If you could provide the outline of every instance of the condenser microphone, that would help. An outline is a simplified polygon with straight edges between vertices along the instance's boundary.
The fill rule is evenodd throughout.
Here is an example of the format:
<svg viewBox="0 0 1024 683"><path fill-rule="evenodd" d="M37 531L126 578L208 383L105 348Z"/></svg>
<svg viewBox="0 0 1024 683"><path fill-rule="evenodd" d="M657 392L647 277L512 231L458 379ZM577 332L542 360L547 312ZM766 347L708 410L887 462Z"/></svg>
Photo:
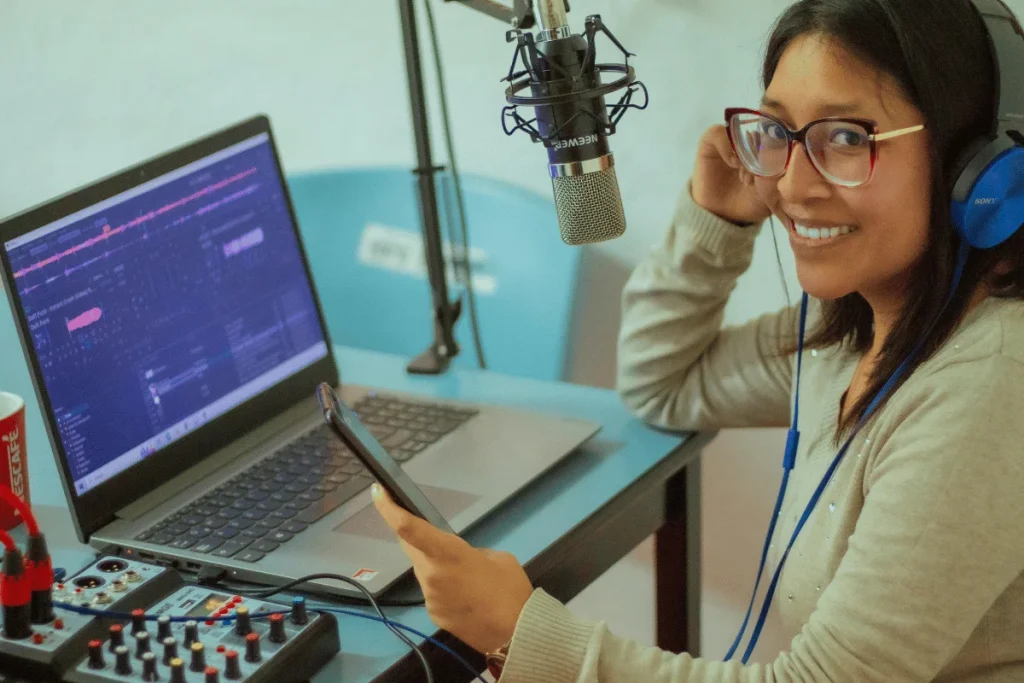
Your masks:
<svg viewBox="0 0 1024 683"><path fill-rule="evenodd" d="M630 55L602 24L599 15L587 17L585 34L571 34L564 0L538 0L538 17L541 28L536 37L520 31L509 31L509 41L518 38L516 57L507 80L511 82L506 94L510 107L505 108L503 120L507 134L523 129L546 147L555 206L562 240L571 245L594 243L616 238L624 233L626 224L613 156L608 142L618 120L627 108L646 108L646 89L637 81L627 59ZM596 64L594 39L598 31L604 32L624 54L627 61L622 65ZM621 100L609 110L604 95L627 86ZM535 107L535 119L525 120L515 112L518 105ZM621 77L608 84L601 83L601 74L620 71ZM633 92L643 88L645 101L642 106L631 103ZM517 59L523 59L525 71L515 73ZM530 95L520 96L515 93L528 88ZM509 117L517 124L510 130L507 124Z"/></svg>

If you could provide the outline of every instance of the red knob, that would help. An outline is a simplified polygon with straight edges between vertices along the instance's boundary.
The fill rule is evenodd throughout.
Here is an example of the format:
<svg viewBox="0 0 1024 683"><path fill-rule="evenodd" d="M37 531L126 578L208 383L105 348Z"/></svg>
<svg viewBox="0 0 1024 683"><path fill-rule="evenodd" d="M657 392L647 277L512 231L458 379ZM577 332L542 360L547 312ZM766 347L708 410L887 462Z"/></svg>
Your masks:
<svg viewBox="0 0 1024 683"><path fill-rule="evenodd" d="M141 609L136 609L131 612L132 624L132 632L133 634L146 631L145 620L145 611Z"/></svg>
<svg viewBox="0 0 1024 683"><path fill-rule="evenodd" d="M238 680L242 678L242 673L238 659L238 652L233 650L228 650L225 655L224 677L229 680Z"/></svg>
<svg viewBox="0 0 1024 683"><path fill-rule="evenodd" d="M248 634L245 638L246 644L246 650L245 661L254 663L262 660L259 639L259 633L254 631Z"/></svg>

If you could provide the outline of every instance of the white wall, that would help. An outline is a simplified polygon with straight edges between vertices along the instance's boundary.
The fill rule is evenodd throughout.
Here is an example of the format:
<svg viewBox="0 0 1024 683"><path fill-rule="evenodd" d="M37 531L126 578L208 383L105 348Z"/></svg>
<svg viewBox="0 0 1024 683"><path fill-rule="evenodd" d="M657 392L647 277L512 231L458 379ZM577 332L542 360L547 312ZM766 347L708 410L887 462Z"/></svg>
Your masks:
<svg viewBox="0 0 1024 683"><path fill-rule="evenodd" d="M384 0L238 0L144 3L116 0L89 3L6 0L0 4L0 156L0 215L6 215L258 111L271 115L287 169L382 163L414 164L413 147L397 3ZM688 176L700 131L720 119L725 105L756 102L759 52L767 27L786 0L576 0L570 17L578 31L586 14L600 13L611 30L637 55L634 62L652 97L648 111L630 111L612 141L630 227L625 237L596 250L614 262L630 266L664 232L674 199ZM521 134L507 138L499 125L505 76L512 56L502 24L457 5L435 1L459 161L462 170L490 174L550 194L543 150ZM738 318L781 302L772 259L759 259L757 278L767 280L734 305ZM438 114L434 109L435 153L443 158ZM617 56L610 48L598 56L611 60Z"/></svg>
<svg viewBox="0 0 1024 683"><path fill-rule="evenodd" d="M74 1L0 0L0 216L7 215L259 111L271 115L287 171L325 166L391 163L413 166L414 156L397 3L384 0L183 0L170 3L112 0ZM677 195L687 180L701 131L720 120L724 106L757 103L760 51L771 22L789 0L574 0L571 23L579 31L586 14L600 13L611 30L637 55L633 62L652 95L648 111L628 113L612 142L630 228L623 238L589 250L572 369L575 380L608 386L612 379L619 289L629 268L663 235ZM710 450L717 460L706 469L706 597L727 620L707 625L705 642L709 656L721 655L742 611L774 493L764 482L777 482L781 437L761 432L724 434ZM512 54L499 23L453 4L436 2L459 164L464 171L491 174L548 194L544 152L521 135L507 139L499 124L505 76ZM771 237L766 230L759 239L753 268L743 277L729 306L728 321L739 321L784 303ZM434 108L435 153L443 159L439 119ZM789 250L781 243L791 290L796 288Z"/></svg>

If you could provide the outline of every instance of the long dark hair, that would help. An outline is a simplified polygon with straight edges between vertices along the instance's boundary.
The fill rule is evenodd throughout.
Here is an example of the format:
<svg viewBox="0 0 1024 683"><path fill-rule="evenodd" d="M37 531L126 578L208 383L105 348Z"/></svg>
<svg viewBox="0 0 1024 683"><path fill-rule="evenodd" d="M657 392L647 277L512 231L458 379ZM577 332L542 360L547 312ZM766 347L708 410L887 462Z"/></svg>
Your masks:
<svg viewBox="0 0 1024 683"><path fill-rule="evenodd" d="M785 48L797 37L815 33L835 40L858 59L894 79L904 95L922 113L931 142L932 194L929 241L923 257L910 274L909 293L897 323L884 341L866 392L845 414L837 429L836 438L862 418L871 399L915 347L941 310L949 293L959 242L951 222L950 201L956 166L967 142L990 131L994 115L994 69L984 24L969 0L799 0L779 18L768 41L763 70L763 87L768 88ZM1024 298L1024 230L996 248L972 251L953 299L932 328L919 354L910 363L899 384L944 343L959 324L978 285L986 280L995 296ZM823 301L821 323L808 333L807 349L845 343L855 352L864 353L873 343L873 313L865 299L856 292L838 299ZM1002 263L1008 273L994 276L995 266ZM1003 65L1019 71L1024 65Z"/></svg>

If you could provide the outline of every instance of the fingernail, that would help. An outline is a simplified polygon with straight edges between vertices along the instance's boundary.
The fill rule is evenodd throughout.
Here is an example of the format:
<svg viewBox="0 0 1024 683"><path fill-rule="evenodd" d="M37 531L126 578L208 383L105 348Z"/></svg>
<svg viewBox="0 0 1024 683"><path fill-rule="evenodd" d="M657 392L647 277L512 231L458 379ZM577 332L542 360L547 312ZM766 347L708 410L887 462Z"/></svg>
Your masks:
<svg viewBox="0 0 1024 683"><path fill-rule="evenodd" d="M380 488L377 483L373 483L371 487L371 496L375 499L379 497L380 493Z"/></svg>

